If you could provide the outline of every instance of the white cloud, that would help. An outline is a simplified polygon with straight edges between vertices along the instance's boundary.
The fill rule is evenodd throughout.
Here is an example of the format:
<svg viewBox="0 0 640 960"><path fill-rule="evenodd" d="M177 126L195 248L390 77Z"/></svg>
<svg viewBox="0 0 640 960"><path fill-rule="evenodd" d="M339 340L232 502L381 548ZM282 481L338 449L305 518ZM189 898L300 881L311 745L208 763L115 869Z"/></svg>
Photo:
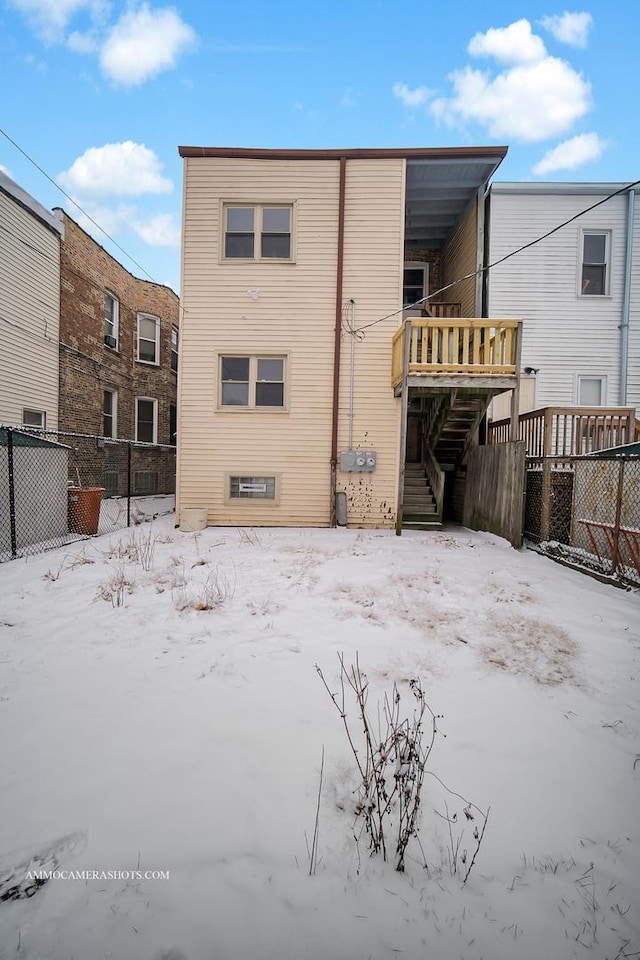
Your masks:
<svg viewBox="0 0 640 960"><path fill-rule="evenodd" d="M420 106L426 102L433 93L425 86L421 86L411 89L404 83L398 82L393 85L392 94L402 101L405 106L410 107L415 107Z"/></svg>
<svg viewBox="0 0 640 960"><path fill-rule="evenodd" d="M585 12L565 12L561 15L546 16L541 19L540 23L560 42L579 48L587 48L588 34L593 22L592 14Z"/></svg>
<svg viewBox="0 0 640 960"><path fill-rule="evenodd" d="M60 42L63 38L67 25L74 16L82 11L86 11L96 23L104 18L111 6L104 0L8 0L9 4L24 14L35 29L47 42Z"/></svg>
<svg viewBox="0 0 640 960"><path fill-rule="evenodd" d="M95 32L91 31L86 32L72 31L67 38L67 44L68 48L77 53L86 54L95 52L99 46L99 41Z"/></svg>
<svg viewBox="0 0 640 960"><path fill-rule="evenodd" d="M109 32L101 51L100 62L104 74L116 83L126 86L138 85L166 70L174 67L178 56L195 42L196 36L192 28L182 21L177 11L172 8L167 8L152 10L146 2L139 7L127 10Z"/></svg>
<svg viewBox="0 0 640 960"><path fill-rule="evenodd" d="M484 33L477 33L471 40L467 49L472 56L490 56L503 63L532 63L543 59L547 53L544 43L541 38L532 33L530 21L522 19L502 28L490 28Z"/></svg>
<svg viewBox="0 0 640 960"><path fill-rule="evenodd" d="M576 136L559 144L545 154L539 163L534 166L533 173L541 176L559 170L572 170L588 162L600 159L607 145L596 133L588 133Z"/></svg>
<svg viewBox="0 0 640 960"><path fill-rule="evenodd" d="M146 243L152 246L169 248L179 250L181 242L181 230L180 225L172 214L157 214L145 220L135 220L130 224L139 237Z"/></svg>
<svg viewBox="0 0 640 960"><path fill-rule="evenodd" d="M453 85L453 95L433 101L430 108L436 118L452 125L474 121L485 127L491 136L530 142L561 136L570 131L576 121L591 109L591 86L568 62L544 53L540 59L533 59L535 45L530 44L526 49L527 59L492 75L469 66L453 72L449 78ZM474 50L491 50L494 57L514 57L513 36L506 27L497 40L498 30L487 40L492 31L476 36L472 42Z"/></svg>
<svg viewBox="0 0 640 960"><path fill-rule="evenodd" d="M145 146L131 141L88 148L83 155L77 158L68 170L60 174L58 179L65 189L84 198L93 198L109 196L134 196L145 194L170 193L173 188L172 180L162 177L160 161L154 152Z"/></svg>

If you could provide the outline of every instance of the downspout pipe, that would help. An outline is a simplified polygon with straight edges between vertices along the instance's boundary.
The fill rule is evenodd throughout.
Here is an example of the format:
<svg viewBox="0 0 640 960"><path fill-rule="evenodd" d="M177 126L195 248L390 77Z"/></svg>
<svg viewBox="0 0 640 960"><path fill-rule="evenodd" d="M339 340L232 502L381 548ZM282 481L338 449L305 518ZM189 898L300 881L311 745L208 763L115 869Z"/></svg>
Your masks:
<svg viewBox="0 0 640 960"><path fill-rule="evenodd" d="M624 283L621 322L620 327L620 359L619 382L619 404L625 407L627 400L627 388L629 353L629 330L632 264L633 248L634 220L635 189L628 190L627 202L626 241Z"/></svg>
<svg viewBox="0 0 640 960"><path fill-rule="evenodd" d="M339 164L338 225L336 279L333 387L331 441L330 470L330 524L333 528L337 525L336 508L338 436L341 346L344 257L345 199L346 193L346 157L340 157Z"/></svg>

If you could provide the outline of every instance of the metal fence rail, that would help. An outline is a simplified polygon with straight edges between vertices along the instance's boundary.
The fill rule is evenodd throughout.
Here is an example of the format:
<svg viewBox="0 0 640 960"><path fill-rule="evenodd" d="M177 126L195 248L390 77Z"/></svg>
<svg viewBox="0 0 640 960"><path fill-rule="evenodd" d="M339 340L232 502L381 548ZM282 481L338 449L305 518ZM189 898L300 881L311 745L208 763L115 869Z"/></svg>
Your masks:
<svg viewBox="0 0 640 960"><path fill-rule="evenodd" d="M140 443L61 431L44 431L12 426L0 426L0 562L43 551L97 534L107 533L173 510L175 487L175 447Z"/></svg>
<svg viewBox="0 0 640 960"><path fill-rule="evenodd" d="M616 578L629 585L640 586L640 456L622 456L608 457L600 455L596 457L527 457L524 534L525 538L537 544L541 552L566 558L593 570Z"/></svg>

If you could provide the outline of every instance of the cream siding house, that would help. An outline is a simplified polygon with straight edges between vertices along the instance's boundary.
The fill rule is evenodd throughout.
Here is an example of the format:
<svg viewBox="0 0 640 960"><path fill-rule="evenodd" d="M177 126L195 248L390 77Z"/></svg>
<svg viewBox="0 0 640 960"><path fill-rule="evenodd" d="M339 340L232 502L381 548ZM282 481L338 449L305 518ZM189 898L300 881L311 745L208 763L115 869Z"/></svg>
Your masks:
<svg viewBox="0 0 640 960"><path fill-rule="evenodd" d="M61 219L44 208L0 170L0 307L0 320L3 330L3 348L0 358L0 422L10 425L23 425L53 429L58 426L58 352L60 309L60 248L63 226Z"/></svg>
<svg viewBox="0 0 640 960"><path fill-rule="evenodd" d="M413 398L409 398L409 377L392 378L392 353L398 354L403 327L404 261L428 262L425 296L435 294L444 277L458 276L477 260L483 208L478 198L506 149L291 151L180 147L184 163L181 348L178 390L177 522L183 524L188 510L205 511L209 525L327 525L338 522L373 527L394 525L402 499L410 401L426 416L426 405L418 397L427 383L414 368ZM464 289L464 308L458 303L457 318L478 315L475 282ZM436 201L447 214L436 221L428 207ZM427 362L427 351L416 347L417 366ZM410 313L427 314L423 303Z"/></svg>
<svg viewBox="0 0 640 960"><path fill-rule="evenodd" d="M511 316L514 310L523 320L521 412L545 406L611 406L640 408L640 204L637 197L639 187L613 195L625 184L595 183L493 183L489 193L487 262L491 263L599 202L599 205L540 242L489 271L487 285L487 311L492 317ZM494 402L493 419L509 416L504 395Z"/></svg>

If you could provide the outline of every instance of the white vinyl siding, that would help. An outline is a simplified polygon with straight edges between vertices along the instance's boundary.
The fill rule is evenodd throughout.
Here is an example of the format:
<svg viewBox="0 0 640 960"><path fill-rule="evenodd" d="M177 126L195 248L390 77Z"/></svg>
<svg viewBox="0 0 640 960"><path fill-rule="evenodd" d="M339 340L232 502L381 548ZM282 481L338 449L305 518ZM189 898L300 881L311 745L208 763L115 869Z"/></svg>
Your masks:
<svg viewBox="0 0 640 960"><path fill-rule="evenodd" d="M185 179L182 269L184 318L181 327L181 381L179 386L178 509L206 505L210 524L241 523L324 526L330 522L330 466L337 246L339 163L333 160L261 160L218 158L185 159ZM397 310L401 306L404 164L402 160L372 161L347 162L344 299L356 298L363 320ZM357 344L354 438L378 451L378 470L367 479L368 494L355 503L349 521L375 524L395 511L398 403L390 387L391 338L399 320L395 318L369 330L366 339ZM295 262L220 262L224 230L224 202L269 207L288 197L295 204L294 229ZM219 356L279 356L286 356L285 388L286 416L280 408L238 416L219 408ZM226 479L231 469L236 477L281 476L280 502L267 503L258 499L230 500ZM349 344L342 340L340 446L346 442L348 399ZM353 478L338 474L339 490Z"/></svg>
<svg viewBox="0 0 640 960"><path fill-rule="evenodd" d="M620 330L624 275L627 197L623 195L612 198L539 243L490 270L488 289L488 316L493 317L521 317L523 321L522 367L536 367L536 406L569 405L577 403L576 376L606 377L606 405L619 405ZM500 192L498 183L491 192L489 261L494 261L544 234L606 196L593 193ZM640 202L636 196L633 255L627 405L640 407L640 283ZM582 238L585 232L609 235L609 296L580 296L579 291L582 264Z"/></svg>
<svg viewBox="0 0 640 960"><path fill-rule="evenodd" d="M60 274L60 235L0 188L0 316L11 323L3 322L3 340L0 355L0 423L22 424L22 410L27 409L45 413L48 428L55 429L58 424ZM53 215L43 210L43 216L53 223ZM7 188L10 192L15 185L8 184ZM0 172L0 187L4 176Z"/></svg>

